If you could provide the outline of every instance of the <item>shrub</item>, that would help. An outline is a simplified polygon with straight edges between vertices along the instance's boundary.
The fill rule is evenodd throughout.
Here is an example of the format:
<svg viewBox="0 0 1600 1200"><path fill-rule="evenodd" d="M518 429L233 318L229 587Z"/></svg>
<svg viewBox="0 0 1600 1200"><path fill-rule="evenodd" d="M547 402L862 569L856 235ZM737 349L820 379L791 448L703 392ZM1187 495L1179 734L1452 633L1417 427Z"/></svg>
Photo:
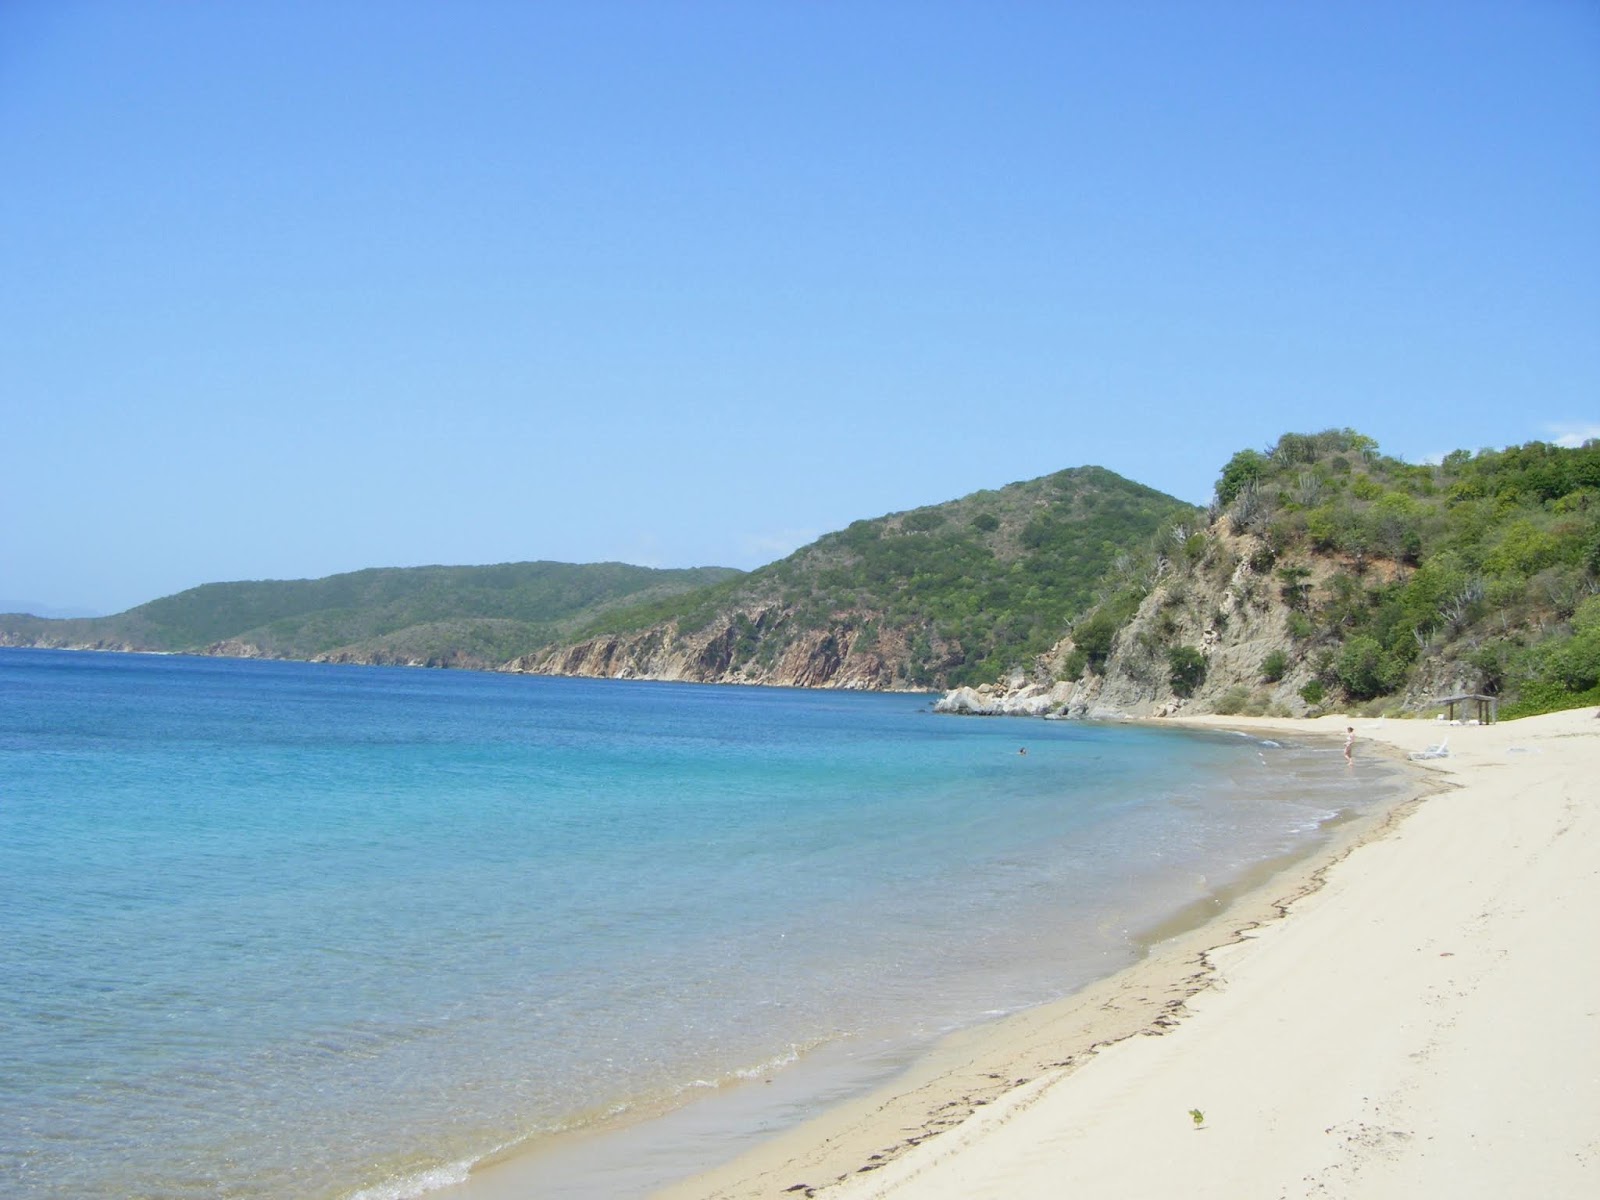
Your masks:
<svg viewBox="0 0 1600 1200"><path fill-rule="evenodd" d="M1108 600L1088 618L1074 625L1071 632L1076 646L1086 654L1088 663L1097 671L1102 671L1116 634L1137 609L1140 597L1134 590L1124 590Z"/></svg>
<svg viewBox="0 0 1600 1200"><path fill-rule="evenodd" d="M1236 715L1244 711L1250 700L1249 690L1241 685L1230 688L1215 704L1215 713L1222 715Z"/></svg>
<svg viewBox="0 0 1600 1200"><path fill-rule="evenodd" d="M1313 679L1303 686L1299 691L1300 697L1309 705L1315 706L1320 704L1325 697L1326 693L1325 687L1319 680Z"/></svg>
<svg viewBox="0 0 1600 1200"><path fill-rule="evenodd" d="M1224 505L1231 503L1241 490L1260 479L1266 471L1267 461L1258 451L1248 449L1236 453L1224 467L1216 489L1217 500Z"/></svg>
<svg viewBox="0 0 1600 1200"><path fill-rule="evenodd" d="M1368 700L1391 691L1403 678L1405 665L1387 653L1376 639L1364 634L1350 639L1339 652L1333 667L1336 677L1347 694L1354 700L1361 701Z"/></svg>
<svg viewBox="0 0 1600 1200"><path fill-rule="evenodd" d="M1275 649L1268 654L1262 664L1261 675L1263 679L1269 682L1279 682L1288 671L1289 661L1287 654L1282 649Z"/></svg>
<svg viewBox="0 0 1600 1200"><path fill-rule="evenodd" d="M1600 596L1591 596L1578 606L1571 623L1571 633L1529 646L1517 656L1514 667L1516 700L1505 715L1517 716L1572 707L1593 702L1600 693Z"/></svg>
<svg viewBox="0 0 1600 1200"><path fill-rule="evenodd" d="M1190 646L1176 646L1168 651L1169 680L1176 695L1186 698L1191 695L1204 679L1206 671L1206 660L1197 648Z"/></svg>
<svg viewBox="0 0 1600 1200"><path fill-rule="evenodd" d="M1086 662L1098 671L1103 667L1120 624L1116 614L1107 609L1103 609L1073 628L1072 635L1078 651L1085 655Z"/></svg>
<svg viewBox="0 0 1600 1200"><path fill-rule="evenodd" d="M1511 662L1511 648L1505 640L1487 641L1467 656L1467 660L1480 672L1479 690L1488 695L1499 695L1506 682Z"/></svg>

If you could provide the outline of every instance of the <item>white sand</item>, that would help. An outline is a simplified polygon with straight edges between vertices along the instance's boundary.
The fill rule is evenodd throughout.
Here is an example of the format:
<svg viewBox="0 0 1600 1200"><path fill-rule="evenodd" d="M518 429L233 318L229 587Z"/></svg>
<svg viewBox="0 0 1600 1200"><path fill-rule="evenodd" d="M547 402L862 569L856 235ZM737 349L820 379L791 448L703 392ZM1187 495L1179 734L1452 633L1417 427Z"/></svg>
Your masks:
<svg viewBox="0 0 1600 1200"><path fill-rule="evenodd" d="M836 1110L720 1170L667 1191L676 1200L819 1195L826 1200L933 1200L1198 1197L1224 1198L1600 1197L1600 720L1588 709L1484 727L1327 717L1314 722L1200 718L1195 722L1292 735L1341 736L1347 723L1357 727L1356 772L1378 743L1412 752L1449 738L1450 756L1427 764L1449 784L1363 843L1276 880L1211 923L1159 945L1146 961L1063 1002L956 1040L885 1091Z"/></svg>
<svg viewBox="0 0 1600 1200"><path fill-rule="evenodd" d="M1287 915L1208 955L1216 975L1161 1036L1136 1036L1106 1047L1078 1070L1051 1072L987 1105L957 1128L822 1193L833 1200L1071 1197L1600 1197L1600 721L1587 709L1487 727L1353 720L1359 734L1415 751L1448 735L1451 756L1434 764L1459 786L1427 800L1386 835L1358 848L1327 872L1324 887L1293 902ZM1314 722L1251 722L1255 728L1343 730L1343 717Z"/></svg>

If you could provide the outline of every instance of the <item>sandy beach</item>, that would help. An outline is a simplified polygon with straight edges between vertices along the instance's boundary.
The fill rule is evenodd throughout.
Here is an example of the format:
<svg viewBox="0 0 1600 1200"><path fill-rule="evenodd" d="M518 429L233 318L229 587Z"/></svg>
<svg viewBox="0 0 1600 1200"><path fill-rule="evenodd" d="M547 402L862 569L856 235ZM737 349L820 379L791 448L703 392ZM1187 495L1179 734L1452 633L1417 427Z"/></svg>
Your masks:
<svg viewBox="0 0 1600 1200"><path fill-rule="evenodd" d="M1600 893L1600 719L1585 709L1485 727L1330 716L1311 721L1196 717L1195 723L1287 736L1341 738L1348 724L1356 728L1355 773L1371 754L1412 755L1447 740L1448 756L1426 759L1418 799L1226 904L1212 919L1183 922L1140 963L1063 1001L953 1039L891 1086L838 1108L716 1171L663 1192L671 1200L822 1195L834 1200L1193 1196L1240 1197L1600 1196L1600 963L1595 933Z"/></svg>

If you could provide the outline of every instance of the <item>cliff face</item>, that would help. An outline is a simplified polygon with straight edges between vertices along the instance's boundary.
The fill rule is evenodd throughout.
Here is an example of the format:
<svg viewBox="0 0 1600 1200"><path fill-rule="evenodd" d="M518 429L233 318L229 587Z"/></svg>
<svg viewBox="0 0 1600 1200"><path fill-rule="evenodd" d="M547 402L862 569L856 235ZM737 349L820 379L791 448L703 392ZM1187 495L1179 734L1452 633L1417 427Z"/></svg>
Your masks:
<svg viewBox="0 0 1600 1200"><path fill-rule="evenodd" d="M1327 682L1338 645L1328 634L1329 609L1358 576L1366 588L1382 590L1402 582L1414 569L1389 560L1308 551L1279 559L1263 536L1235 530L1225 517L1187 538L1172 559L1159 559L1142 601L1114 636L1102 667L1074 677L1074 641L1066 637L1031 666L996 685L950 691L935 707L940 711L981 715L1039 715L1073 717L1160 717L1184 713L1261 713L1302 716L1318 707L1307 699L1335 686ZM1423 707L1434 697L1484 690L1483 673L1470 657L1472 638L1457 642L1442 636L1426 640L1402 688L1382 702L1404 708ZM1174 648L1194 649L1204 672L1184 696L1174 684ZM1329 691L1330 701L1354 703Z"/></svg>
<svg viewBox="0 0 1600 1200"><path fill-rule="evenodd" d="M635 634L603 636L517 658L500 669L510 672L568 676L864 690L904 689L908 650L903 638L892 632L878 633L869 619L845 614L827 628L789 629L793 613L778 604L733 610L719 616L703 628L685 633L672 621Z"/></svg>
<svg viewBox="0 0 1600 1200"><path fill-rule="evenodd" d="M1312 661L1297 651L1290 620L1291 610L1271 572L1271 559L1258 537L1228 532L1223 521L1187 538L1185 555L1177 562L1162 560L1148 593L1114 638L1102 670L1064 679L1075 645L1069 636L1036 661L1031 672L1016 672L1004 683L988 689L957 689L939 702L939 711L991 715L1057 715L1073 717L1166 716L1182 711L1211 712L1241 704L1300 716L1309 709L1299 692L1315 675ZM1188 697L1180 697L1173 686L1168 652L1172 646L1193 646L1204 659L1204 677ZM1336 561L1307 559L1307 585L1313 588L1341 569ZM1268 659L1277 653L1285 662L1278 679L1268 679Z"/></svg>
<svg viewBox="0 0 1600 1200"><path fill-rule="evenodd" d="M1229 534L1216 524L1205 532L1205 554L1198 562L1166 573L1115 639L1092 711L1140 716L1165 716L1181 711L1214 712L1228 695L1243 692L1257 705L1301 715L1308 709L1298 690L1312 678L1312 666L1297 655L1290 629L1290 611L1269 571L1251 565L1264 546L1254 536ZM1205 662L1205 675L1189 697L1179 697L1172 683L1168 649L1174 645L1197 647ZM1287 664L1280 679L1268 680L1265 668L1270 655L1282 654ZM1334 572L1333 563L1308 563L1309 579L1319 582Z"/></svg>

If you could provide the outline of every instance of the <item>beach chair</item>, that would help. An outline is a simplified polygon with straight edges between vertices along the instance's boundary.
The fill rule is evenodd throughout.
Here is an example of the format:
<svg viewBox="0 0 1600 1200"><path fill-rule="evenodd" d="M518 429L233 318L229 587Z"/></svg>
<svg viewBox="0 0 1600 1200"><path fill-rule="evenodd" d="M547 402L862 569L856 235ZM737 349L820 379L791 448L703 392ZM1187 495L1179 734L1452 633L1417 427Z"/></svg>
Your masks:
<svg viewBox="0 0 1600 1200"><path fill-rule="evenodd" d="M1413 760L1423 760L1444 758L1449 756L1448 743L1450 738L1446 737L1443 741L1420 751L1412 752L1408 757Z"/></svg>

